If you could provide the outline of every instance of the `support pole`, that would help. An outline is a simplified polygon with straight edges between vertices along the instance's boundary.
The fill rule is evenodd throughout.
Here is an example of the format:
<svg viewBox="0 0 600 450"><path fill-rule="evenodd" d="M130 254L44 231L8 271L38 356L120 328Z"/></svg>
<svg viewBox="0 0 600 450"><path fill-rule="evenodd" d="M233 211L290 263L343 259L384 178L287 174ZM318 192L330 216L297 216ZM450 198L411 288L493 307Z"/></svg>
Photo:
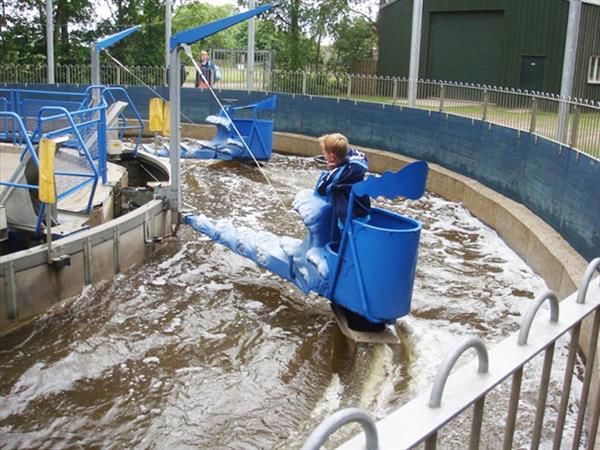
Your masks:
<svg viewBox="0 0 600 450"><path fill-rule="evenodd" d="M47 251L48 263L51 264L54 258L53 256L52 245L52 233L51 229L52 213L51 209L53 204L48 203L44 206L46 206L46 220L47 242Z"/></svg>
<svg viewBox="0 0 600 450"><path fill-rule="evenodd" d="M172 7L171 0L166 0L165 5L165 68L168 68L169 64L170 52L170 45L169 43L171 35L172 11Z"/></svg>
<svg viewBox="0 0 600 450"><path fill-rule="evenodd" d="M254 70L255 36L255 19L254 17L248 20L248 28L247 51L247 81L246 85L248 91L252 91L254 83ZM255 0L249 0L249 9L255 9Z"/></svg>
<svg viewBox="0 0 600 450"><path fill-rule="evenodd" d="M566 99L572 96L573 83L576 60L580 21L581 5L581 0L570 0L568 20L566 35L561 85L558 121L558 134L557 139L560 143L567 144L568 122L570 104Z"/></svg>
<svg viewBox="0 0 600 450"><path fill-rule="evenodd" d="M171 181L168 198L170 208L172 212L172 224L176 225L179 221L179 213L181 206L181 187L180 162L180 84L176 81L180 79L180 49L178 45L177 47L170 51L169 70L169 81L170 121L171 129L169 145L169 155L171 171Z"/></svg>
<svg viewBox="0 0 600 450"><path fill-rule="evenodd" d="M95 45L91 45L91 85L98 86L100 83L100 57L99 50L97 50ZM99 104L100 93L99 93L98 89L93 89L92 92L93 105L96 106Z"/></svg>
<svg viewBox="0 0 600 450"><path fill-rule="evenodd" d="M48 84L55 84L55 74L54 51L54 36L53 13L53 4L52 0L46 0L46 29L47 51L47 76Z"/></svg>
<svg viewBox="0 0 600 450"><path fill-rule="evenodd" d="M422 14L423 4L423 0L413 0L413 12L412 23L411 44L410 61L408 91L408 104L411 108L416 106L417 84L419 73L420 46L421 40Z"/></svg>

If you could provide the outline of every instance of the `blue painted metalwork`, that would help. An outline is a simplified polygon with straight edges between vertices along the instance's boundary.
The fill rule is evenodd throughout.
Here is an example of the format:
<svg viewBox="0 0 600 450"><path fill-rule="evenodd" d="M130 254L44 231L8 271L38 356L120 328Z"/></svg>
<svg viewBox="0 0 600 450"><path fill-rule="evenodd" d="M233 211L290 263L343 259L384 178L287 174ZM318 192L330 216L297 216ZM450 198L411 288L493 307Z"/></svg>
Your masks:
<svg viewBox="0 0 600 450"><path fill-rule="evenodd" d="M104 184L106 181L106 154L105 131L103 126L105 119L106 104L104 103L99 106L85 110L77 111L72 114L64 108L51 106L41 108L38 113L38 129L40 133L43 128L44 121L60 118L65 118L70 126L57 131L45 134L49 139L71 133L75 134L75 141L77 142L79 151L82 152L90 167L92 174L88 175L89 180L85 180L57 197L59 200L86 186L88 183L93 182L93 186L88 201L86 208L86 213L90 214L93 203L93 199L99 176ZM95 164L78 126L75 123L73 116L86 115L91 111L99 114L97 133L97 139L99 151L99 163L97 169ZM63 114L59 114L49 117L44 117L45 111L59 111ZM82 176L78 172L76 176Z"/></svg>
<svg viewBox="0 0 600 450"><path fill-rule="evenodd" d="M170 37L170 50L172 51L180 45L183 44L192 44L200 40L210 36L230 27L267 11L276 5L271 4L267 4L251 10L228 17L178 33Z"/></svg>
<svg viewBox="0 0 600 450"><path fill-rule="evenodd" d="M332 227L337 230L337 221L332 220L333 213L330 201L308 190L299 192L294 202L294 208L302 218L309 232L303 241L286 237L279 237L267 232L256 232L246 229L239 233L228 220L214 221L202 215L186 217L185 221L195 229L298 286L305 293L313 291L375 323L393 323L396 319L409 313L415 274L421 226L416 220L377 208L372 208L368 222L351 218L355 195L381 196L390 199L400 196L417 200L424 192L428 169L426 162L417 161L394 173L386 173L382 176L371 176L364 181L353 186L350 196L346 221L339 240L332 241L331 236L340 235L333 232Z"/></svg>
<svg viewBox="0 0 600 450"><path fill-rule="evenodd" d="M29 153L32 158L37 166L39 167L39 160L34 148L31 140L26 128L21 119L17 113L12 111L0 111L0 117L8 117L12 119L13 123L13 139L16 134L19 134L20 138L25 142L25 147L22 153Z"/></svg>
<svg viewBox="0 0 600 450"><path fill-rule="evenodd" d="M80 110L85 103L86 93L60 92L47 90L31 89L18 89L0 88L0 96L5 100L6 110L14 112L21 118L26 127L30 120L28 119L36 120L39 109L44 106L59 106L64 107L70 111ZM16 127L13 125L10 129L5 127L6 132L4 138L13 142L13 144L23 144L25 139L16 132ZM37 142L38 136L31 134L32 142Z"/></svg>
<svg viewBox="0 0 600 450"><path fill-rule="evenodd" d="M6 182L0 181L0 185L17 188L37 189L39 189L39 186L35 185L26 184L20 183Z"/></svg>
<svg viewBox="0 0 600 450"><path fill-rule="evenodd" d="M94 45L95 50L98 52L103 49L109 47L114 44L118 42L127 36L139 30L142 27L139 25L134 26L109 36L96 42Z"/></svg>
<svg viewBox="0 0 600 450"><path fill-rule="evenodd" d="M114 93L120 93L128 104L128 108L130 109L138 123L138 125L127 125L127 118L123 110L119 115L119 125L115 127L107 127L107 131L117 130L119 134L119 139L123 139L125 130L132 129L138 129L139 131L135 139L135 145L133 153L136 154L142 139L144 130L143 120L141 115L128 93L124 88L116 86L117 87L104 87L101 94L105 101L109 105L117 101L115 97Z"/></svg>
<svg viewBox="0 0 600 450"><path fill-rule="evenodd" d="M216 126L217 132L212 141L200 141L198 148L182 144L180 154L182 158L199 159L218 159L228 161L236 159L270 160L272 153L273 120L258 119L257 111L273 110L276 106L276 95L268 99L245 106L235 107L228 105L224 107L225 111L221 111L216 115L209 115L205 121ZM164 157L169 157L168 147L164 146L155 153L150 146L142 146L146 151ZM251 112L251 118L235 118L235 111L244 111ZM241 140L235 131L235 127L241 133Z"/></svg>
<svg viewBox="0 0 600 450"><path fill-rule="evenodd" d="M25 102L28 95L39 95L57 98L60 94L56 92L19 90L9 90L10 101L6 100L3 104L11 107L14 111L0 111L0 115L6 125L10 119L14 125L10 129L6 128L7 138L12 138L13 143L24 143L25 147L21 155L21 161L27 153L31 156L35 166L39 168L39 160L33 144L43 136L51 139L67 135L75 137L71 141L90 166L90 173L58 171L55 175L83 178L85 179L57 196L58 201L63 199L91 183L92 187L85 211L89 214L93 205L93 199L99 177L105 184L107 171L106 152L106 104L104 100L97 107L69 111L65 106L36 106L35 111L37 115L36 128L30 133L23 122L29 117L30 113ZM92 133L88 131L97 132L97 146L98 165L97 167L85 141L86 131L88 136ZM66 121L68 125L44 134L44 125L58 120ZM0 182L0 185L25 189L40 189L36 186L24 183ZM43 205L38 211L36 226L36 232L40 234L44 209ZM80 102L70 102L77 108L89 104L86 99L86 94L78 94L74 96L84 99ZM44 105L43 100L37 98L34 103ZM47 103L60 103L60 101L51 101Z"/></svg>

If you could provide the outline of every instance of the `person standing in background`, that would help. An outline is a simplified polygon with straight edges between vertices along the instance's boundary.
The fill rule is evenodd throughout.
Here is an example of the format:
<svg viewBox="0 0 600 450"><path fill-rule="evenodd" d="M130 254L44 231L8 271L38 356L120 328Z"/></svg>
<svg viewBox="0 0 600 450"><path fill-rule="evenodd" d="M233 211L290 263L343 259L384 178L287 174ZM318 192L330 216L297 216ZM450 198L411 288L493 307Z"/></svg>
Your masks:
<svg viewBox="0 0 600 450"><path fill-rule="evenodd" d="M202 78L199 73L196 73L196 87L203 89L207 88L213 84L214 80L215 69L214 65L210 60L208 52L205 50L200 51L200 59L201 61L200 68L205 79L208 83L208 86Z"/></svg>

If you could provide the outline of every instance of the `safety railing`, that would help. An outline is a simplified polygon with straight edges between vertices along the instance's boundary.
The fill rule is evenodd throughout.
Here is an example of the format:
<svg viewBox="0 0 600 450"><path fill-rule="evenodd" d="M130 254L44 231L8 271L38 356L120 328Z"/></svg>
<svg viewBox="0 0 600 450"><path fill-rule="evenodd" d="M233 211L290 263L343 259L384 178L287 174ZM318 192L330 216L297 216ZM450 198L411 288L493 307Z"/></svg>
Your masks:
<svg viewBox="0 0 600 450"><path fill-rule="evenodd" d="M109 133L116 130L119 139L123 139L126 132L126 130L139 130L135 138L135 145L133 150L134 154L137 152L143 136L144 128L142 116L129 95L124 88L116 86L110 86L108 87L104 87L101 92L102 97L109 106L117 102L118 98L122 98L127 103L127 107L133 115L137 124L133 125L129 125L125 112L121 111L118 116L118 120L115 126L107 125L106 131Z"/></svg>
<svg viewBox="0 0 600 450"><path fill-rule="evenodd" d="M57 106L46 106L39 109L37 127L33 134L33 140L38 140L43 136L52 139L67 135L70 139L62 145L76 149L88 163L91 173L85 175L81 173L69 175L87 177L92 174L96 178L101 175L103 183L106 183L107 169L106 134L106 103L102 102L99 106L69 112L66 108ZM66 126L57 127L52 125L57 122L66 122ZM94 160L98 161L97 168ZM44 115L49 112L53 115Z"/></svg>
<svg viewBox="0 0 600 450"><path fill-rule="evenodd" d="M520 330L496 345L488 352L482 340L476 337L467 337L446 357L439 367L430 392L420 395L377 423L374 431L370 426L368 414L351 409L338 411L316 428L306 441L303 450L318 449L334 431L346 423L359 420L365 429L365 435L356 436L341 446L342 449L363 448L365 440L369 449L405 449L424 444L425 449L434 449L440 440L444 445L443 432L464 419L468 409L472 410L469 434L459 433L460 448L479 448L485 418L497 427L501 422L501 415L496 409L486 417L486 401L498 405L498 398L509 397L504 417L504 432L502 438L495 434L496 442L488 442L492 448L512 449L516 432L528 438L532 449L538 448L542 442L542 429L545 422L544 444L556 450L565 447L565 425L568 412L575 415L574 426L569 427L570 449L584 448L591 450L595 448L600 414L600 397L590 395L593 377L599 378L599 371L595 368L600 320L600 277L591 283L592 277L600 268L600 258L595 258L587 268L578 291L559 304L554 293L549 291L536 298L531 304L523 318ZM584 320L589 327L588 339L583 343L586 355L578 403L572 403L576 359ZM538 376L537 395L530 420L519 419L523 377L535 381ZM557 376L562 377L562 385L554 386L560 397L558 406L549 404L548 395L552 372L560 371ZM472 361L453 374L452 370L459 357L471 347L477 351L477 361ZM558 339L570 334L566 360L553 361ZM550 316L548 321L535 317L544 303L550 303ZM543 354L543 363L539 374L539 366L530 362L539 354ZM509 396L502 384L505 380L511 383ZM588 427L584 431L586 413ZM452 441L457 444L455 433ZM554 414L547 413L552 407Z"/></svg>
<svg viewBox="0 0 600 450"><path fill-rule="evenodd" d="M600 160L600 103L576 98L561 98L556 95L465 83L429 80L418 80L416 107L469 118L533 133L578 150ZM253 74L252 89L258 91L334 97L403 106L407 105L408 83L407 78L341 73L270 70L258 67ZM103 83L109 85L166 85L168 80L166 68L160 66L131 66L125 70L118 66L108 64L101 66L101 78ZM46 83L46 66L30 66L0 65L0 83ZM247 72L244 68L221 67L221 80L215 82L215 88L223 90L248 90ZM56 83L90 84L90 66L78 66L57 66L55 76ZM193 66L186 66L184 86L193 88L195 81L195 72ZM559 110L562 104L567 113L566 120L559 120Z"/></svg>
<svg viewBox="0 0 600 450"><path fill-rule="evenodd" d="M57 201L63 200L86 186L92 184L85 211L89 214L93 205L93 200L99 177L105 184L107 180L106 103L103 99L99 105L89 107L91 92L73 94L74 101L58 101L60 93L41 91L13 90L2 90L5 100L2 104L10 111L0 111L0 133L5 139L24 146L21 159L28 153L39 170L39 162L34 145L43 137L50 139L64 138L61 146L74 149L70 163L64 163L71 169L55 169L55 176L62 180L71 179L65 183L57 182ZM29 189L39 189L37 185L24 184L12 181L2 181L0 185L16 188ZM45 207L42 203L37 213L36 232L41 233ZM47 95L48 101L42 99ZM71 111L67 107L76 108ZM31 96L36 97L31 102ZM72 94L61 93L68 96ZM34 112L36 117L31 117Z"/></svg>
<svg viewBox="0 0 600 450"><path fill-rule="evenodd" d="M37 118L39 109L46 106L54 106L63 107L71 111L82 109L86 104L86 93L70 93L31 89L16 89L0 88L0 101L4 105L4 110L15 112L22 119L23 123L28 130L33 131L37 125ZM16 140L14 136L10 134L11 127L5 126L2 131L7 134L4 139L22 144L23 140Z"/></svg>

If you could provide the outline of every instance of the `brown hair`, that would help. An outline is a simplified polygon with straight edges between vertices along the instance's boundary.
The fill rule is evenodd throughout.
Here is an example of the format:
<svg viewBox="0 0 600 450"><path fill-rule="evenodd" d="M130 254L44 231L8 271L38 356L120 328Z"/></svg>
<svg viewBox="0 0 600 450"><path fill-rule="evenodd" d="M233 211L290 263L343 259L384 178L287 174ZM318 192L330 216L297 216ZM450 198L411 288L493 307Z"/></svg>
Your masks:
<svg viewBox="0 0 600 450"><path fill-rule="evenodd" d="M329 153L334 153L340 161L346 157L349 145L348 140L343 134L339 133L334 133L332 134L328 134L320 137L319 140L320 145L323 151Z"/></svg>

